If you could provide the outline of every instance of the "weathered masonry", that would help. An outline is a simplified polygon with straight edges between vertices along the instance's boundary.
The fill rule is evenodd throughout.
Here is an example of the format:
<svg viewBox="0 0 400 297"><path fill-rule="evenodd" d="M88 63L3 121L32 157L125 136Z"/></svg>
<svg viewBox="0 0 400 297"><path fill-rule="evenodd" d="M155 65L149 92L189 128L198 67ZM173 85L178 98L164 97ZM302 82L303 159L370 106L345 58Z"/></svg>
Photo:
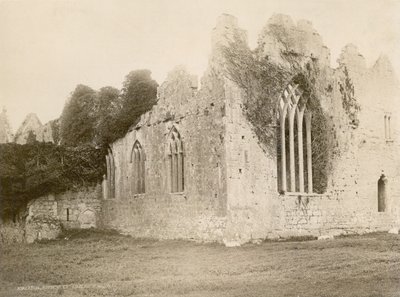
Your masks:
<svg viewBox="0 0 400 297"><path fill-rule="evenodd" d="M25 208L21 208L18 214L14 217L13 222L8 222L0 226L0 243L26 242L31 243L38 240L50 239L54 239L58 237L62 234L63 229L83 229L101 227L101 223L100 218L102 201L101 196L102 191L100 185L94 187L80 188L79 190L69 191L58 194L50 194L30 201Z"/></svg>
<svg viewBox="0 0 400 297"><path fill-rule="evenodd" d="M232 47L239 40L246 42L246 33L238 27L235 17L224 15L219 18L212 36L212 51L207 69L198 88L197 79L180 67L172 71L158 89L158 102L124 137L111 144L107 158L107 172L103 184L102 221L105 227L114 228L137 237L174 238L223 241L228 244L238 244L255 239L302 235L329 235L387 230L400 225L400 175L398 114L400 95L399 82L388 59L382 55L372 67L367 67L365 60L354 45L345 46L338 60L339 66L334 70L330 65L330 54L321 37L307 20L295 23L287 16L275 15L270 19L260 35L257 48L250 58L273 69L286 69L282 79L265 85L254 79L240 81L236 78L264 77L253 75L258 68L241 68L237 76L233 75L226 54L226 48ZM238 63L245 59L232 59Z"/></svg>

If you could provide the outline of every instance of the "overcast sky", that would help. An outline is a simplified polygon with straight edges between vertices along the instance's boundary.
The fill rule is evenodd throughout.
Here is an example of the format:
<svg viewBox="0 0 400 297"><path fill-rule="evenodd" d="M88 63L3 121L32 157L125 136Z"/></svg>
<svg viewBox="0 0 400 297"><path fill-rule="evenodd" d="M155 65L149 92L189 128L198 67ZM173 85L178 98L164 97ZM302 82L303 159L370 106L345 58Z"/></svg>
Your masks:
<svg viewBox="0 0 400 297"><path fill-rule="evenodd" d="M160 83L174 66L184 64L192 72L200 76L205 69L210 49L210 33L219 14L229 13L238 17L240 27L247 30L251 45L255 46L258 33L273 13L289 14L295 21L308 18L322 36L325 44L330 48L332 57L331 65L336 67L336 60L345 43L355 43L370 67L382 52L388 55L398 74L400 69L400 0L219 0L125 0L94 1L84 0L58 1L0 1L0 105L6 106L14 133L28 112L36 112L43 123L60 116L65 101L78 83L86 84L95 89L110 85L120 88L125 75L131 70L146 68L151 70L155 79Z"/></svg>

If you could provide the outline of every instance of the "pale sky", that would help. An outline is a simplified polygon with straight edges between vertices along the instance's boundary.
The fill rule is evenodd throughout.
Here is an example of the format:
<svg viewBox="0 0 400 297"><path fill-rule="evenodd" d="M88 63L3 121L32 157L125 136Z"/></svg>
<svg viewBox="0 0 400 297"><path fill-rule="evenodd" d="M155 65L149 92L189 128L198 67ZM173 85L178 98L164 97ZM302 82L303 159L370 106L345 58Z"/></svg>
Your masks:
<svg viewBox="0 0 400 297"><path fill-rule="evenodd" d="M183 64L194 74L201 76L206 67L210 48L211 31L221 13L233 14L238 18L240 27L247 30L251 47L255 46L258 34L269 18L275 13L289 14L294 20L307 19L311 21L331 51L331 65L335 67L337 58L342 48L348 43L355 43L366 59L369 67L383 52L390 58L398 74L400 73L400 0L219 0L125 0L15 1L0 1L0 106L6 106L14 133L28 112L35 112L44 123L59 116L66 100L77 84L86 84L95 89L110 85L120 88L125 76L132 70L144 68L150 69L154 78L160 83L174 66Z"/></svg>

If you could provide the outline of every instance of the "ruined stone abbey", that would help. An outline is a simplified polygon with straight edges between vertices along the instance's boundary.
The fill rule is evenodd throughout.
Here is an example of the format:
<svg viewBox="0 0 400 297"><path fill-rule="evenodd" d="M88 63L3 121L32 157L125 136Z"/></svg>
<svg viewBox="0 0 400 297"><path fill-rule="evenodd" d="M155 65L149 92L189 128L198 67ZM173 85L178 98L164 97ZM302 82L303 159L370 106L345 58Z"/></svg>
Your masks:
<svg viewBox="0 0 400 297"><path fill-rule="evenodd" d="M400 227L400 156L398 119L400 104L400 84L388 59L383 55L370 67L354 45L345 46L338 60L338 68L332 68L329 49L323 44L322 38L307 20L295 23L290 17L274 14L261 32L256 50L252 51L252 59L287 69L290 74L266 86L251 80L241 83L232 76L225 52L238 37L246 45L246 33L238 27L237 20L231 15L221 15L212 33L212 49L208 67L200 82L182 67L175 68L159 87L157 104L148 112L143 115L124 137L110 144L106 158L107 172L100 188L40 198L28 205L30 217L46 214L58 219L65 228L90 227L111 228L132 236L171 239L175 238L223 242L229 246L267 238L298 236L319 236L384 231ZM258 76L255 69L240 69L242 78ZM257 87L261 101L248 101ZM310 79L306 73L311 69L316 69L314 79ZM298 67L288 67L288 56ZM280 91L272 96L269 89ZM273 72L265 71L266 75L275 76ZM321 122L321 113L326 120Z"/></svg>
<svg viewBox="0 0 400 297"><path fill-rule="evenodd" d="M257 53L259 59L269 59L272 63L283 64L282 51L288 51L304 68L310 59L319 69L314 85L320 106L331 122L327 134L332 135L334 151L330 156L332 164L323 191L313 186L321 171L315 163L315 148L321 140L313 132L318 123L308 103L307 86L296 80L297 73L292 73L292 80L281 81L281 94L273 98L274 125L264 127L265 133L275 136L277 153L271 153L261 141L252 122L246 116L246 91L228 75L222 51L236 33L246 40L245 32L238 27L236 18L229 15L221 15L212 34L212 50L207 71L201 79L200 88L196 78L178 66L158 89L158 102L124 137L111 144L107 158L107 174L103 182L103 202L100 216L102 225L138 237L173 238L220 241L230 244L238 244L256 239L309 235L315 236L370 232L398 227L400 223L400 173L398 115L400 94L399 83L388 59L382 55L370 69L355 46L349 45L344 48L338 60L339 68L333 69L330 65L330 54L321 37L308 21L293 22L288 16L274 15L268 22L259 37ZM356 105L345 105L350 96L357 99Z"/></svg>

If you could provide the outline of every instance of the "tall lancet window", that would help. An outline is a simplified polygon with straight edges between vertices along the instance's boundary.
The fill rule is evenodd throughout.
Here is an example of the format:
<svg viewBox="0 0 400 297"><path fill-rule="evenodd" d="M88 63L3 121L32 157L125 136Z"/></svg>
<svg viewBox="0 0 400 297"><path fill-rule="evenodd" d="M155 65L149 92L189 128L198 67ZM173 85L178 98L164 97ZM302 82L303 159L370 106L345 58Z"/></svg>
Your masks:
<svg viewBox="0 0 400 297"><path fill-rule="evenodd" d="M131 158L130 161L133 167L133 175L132 190L134 194L138 194L145 193L145 157L144 152L141 145L139 141L136 141L133 146L131 154Z"/></svg>
<svg viewBox="0 0 400 297"><path fill-rule="evenodd" d="M170 132L169 135L167 151L168 163L169 178L170 184L170 192L182 192L184 189L184 152L183 143L181 137L179 133L175 127L173 127Z"/></svg>
<svg viewBox="0 0 400 297"><path fill-rule="evenodd" d="M385 113L384 118L385 136L385 140L388 141L392 141L391 121L391 114L389 113Z"/></svg>
<svg viewBox="0 0 400 297"><path fill-rule="evenodd" d="M108 153L106 156L107 171L106 180L106 190L105 197L108 198L114 198L115 196L115 162L113 154L111 148L108 148Z"/></svg>
<svg viewBox="0 0 400 297"><path fill-rule="evenodd" d="M289 84L281 95L278 108L279 112L277 115L278 127L278 188L280 192L313 193L312 167L312 153L311 130L311 122L312 116L310 111L306 108L307 99L302 96L303 92L298 84Z"/></svg>

